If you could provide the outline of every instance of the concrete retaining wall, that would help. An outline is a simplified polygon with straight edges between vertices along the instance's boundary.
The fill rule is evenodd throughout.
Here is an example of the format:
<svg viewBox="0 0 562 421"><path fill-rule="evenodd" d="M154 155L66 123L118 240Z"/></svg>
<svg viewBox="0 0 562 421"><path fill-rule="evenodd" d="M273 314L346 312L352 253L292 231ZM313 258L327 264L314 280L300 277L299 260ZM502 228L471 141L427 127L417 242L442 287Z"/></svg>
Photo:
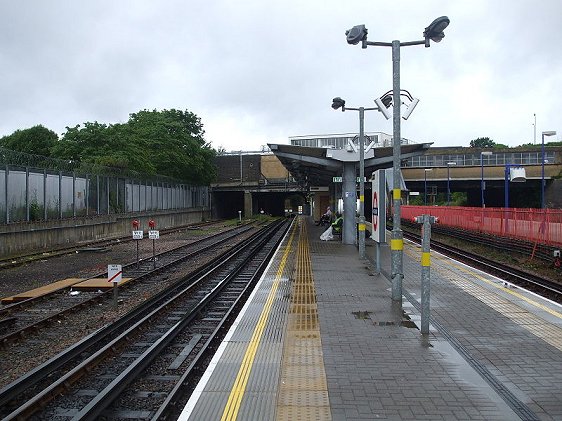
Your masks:
<svg viewBox="0 0 562 421"><path fill-rule="evenodd" d="M139 220L141 229L148 232L148 220L153 219L156 223L156 229L166 229L195 223L210 218L210 211L205 208L193 208L180 210L120 215L105 215L49 221L42 221L27 223L17 223L0 226L0 258L8 258L29 253L45 251L80 244L86 245L93 241L111 239L131 235L133 219Z"/></svg>

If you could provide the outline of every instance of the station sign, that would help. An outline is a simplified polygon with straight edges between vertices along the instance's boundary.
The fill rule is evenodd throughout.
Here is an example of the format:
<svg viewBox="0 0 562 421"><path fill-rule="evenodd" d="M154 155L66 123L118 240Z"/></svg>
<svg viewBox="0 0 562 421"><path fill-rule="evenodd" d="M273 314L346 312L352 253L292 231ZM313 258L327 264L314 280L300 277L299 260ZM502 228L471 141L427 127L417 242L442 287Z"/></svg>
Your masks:
<svg viewBox="0 0 562 421"><path fill-rule="evenodd" d="M332 183L342 183L343 180L342 177L336 177L334 176L332 181L334 182ZM357 176L356 181L358 184L361 181L359 176L358 178ZM364 183L365 181L366 183L367 179L365 176L363 179Z"/></svg>

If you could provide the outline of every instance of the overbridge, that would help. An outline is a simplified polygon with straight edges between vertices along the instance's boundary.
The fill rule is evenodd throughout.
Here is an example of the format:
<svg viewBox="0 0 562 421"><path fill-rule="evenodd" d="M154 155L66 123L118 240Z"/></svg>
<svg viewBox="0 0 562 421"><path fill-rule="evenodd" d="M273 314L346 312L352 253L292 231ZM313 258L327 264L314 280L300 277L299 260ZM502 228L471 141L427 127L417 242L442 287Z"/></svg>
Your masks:
<svg viewBox="0 0 562 421"><path fill-rule="evenodd" d="M544 179L544 199L546 207L562 208L562 146L545 146L544 157L540 146L483 149L460 147L432 147L428 144L408 144L402 145L402 171L404 182L404 203L446 204L448 193L463 193L465 206L482 206L482 196L486 207L504 207L507 196L509 207L541 207L541 184ZM245 217L262 211L275 215L283 215L287 209L297 213L300 205L303 212L312 214L316 220L329 204L336 209L344 190L340 179L343 175L345 162L353 163L352 167L358 177L357 155L345 149L335 149L331 147L308 147L293 145L272 144L268 152L233 152L217 157L219 178L212 186L213 208L217 217L235 217L240 210ZM365 156L365 175L368 180L375 169L392 167L392 148L388 146L373 148ZM524 182L513 182L511 176L515 168L524 168ZM365 208L370 209L370 194L365 194Z"/></svg>

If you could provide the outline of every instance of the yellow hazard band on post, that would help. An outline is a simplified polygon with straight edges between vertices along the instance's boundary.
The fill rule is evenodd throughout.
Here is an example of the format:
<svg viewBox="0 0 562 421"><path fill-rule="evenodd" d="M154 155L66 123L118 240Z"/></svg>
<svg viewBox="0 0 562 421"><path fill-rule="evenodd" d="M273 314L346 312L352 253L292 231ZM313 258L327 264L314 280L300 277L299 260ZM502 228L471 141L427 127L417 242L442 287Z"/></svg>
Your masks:
<svg viewBox="0 0 562 421"><path fill-rule="evenodd" d="M421 259L421 265L425 267L429 267L430 265L430 252L422 252Z"/></svg>
<svg viewBox="0 0 562 421"><path fill-rule="evenodd" d="M393 189L393 200L400 200L401 198L401 189Z"/></svg>
<svg viewBox="0 0 562 421"><path fill-rule="evenodd" d="M401 239L391 239L391 250L403 250L403 240Z"/></svg>
<svg viewBox="0 0 562 421"><path fill-rule="evenodd" d="M364 200L364 195L360 195L360 201L363 202Z"/></svg>
<svg viewBox="0 0 562 421"><path fill-rule="evenodd" d="M363 223L359 223L358 226L359 231L365 231L365 224Z"/></svg>

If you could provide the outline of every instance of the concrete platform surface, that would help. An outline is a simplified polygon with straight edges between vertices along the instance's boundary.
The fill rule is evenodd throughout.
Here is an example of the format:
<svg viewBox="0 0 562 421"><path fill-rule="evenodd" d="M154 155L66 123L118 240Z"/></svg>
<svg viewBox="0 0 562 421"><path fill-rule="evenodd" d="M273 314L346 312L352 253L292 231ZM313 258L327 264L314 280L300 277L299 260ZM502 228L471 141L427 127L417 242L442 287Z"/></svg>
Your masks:
<svg viewBox="0 0 562 421"><path fill-rule="evenodd" d="M429 335L420 334L421 248L406 242L404 248L403 302L391 301L391 284L384 274L373 274L373 264L358 258L357 247L335 241L324 242L318 238L324 229L315 226L308 217L298 217L253 295L227 337L182 414L182 420L471 420L562 420L562 310L560 306L520 289L505 284L500 280L433 252L431 256L431 322ZM390 271L390 250L383 244L381 258L383 271ZM376 255L373 242L368 240L366 249L369 257Z"/></svg>

